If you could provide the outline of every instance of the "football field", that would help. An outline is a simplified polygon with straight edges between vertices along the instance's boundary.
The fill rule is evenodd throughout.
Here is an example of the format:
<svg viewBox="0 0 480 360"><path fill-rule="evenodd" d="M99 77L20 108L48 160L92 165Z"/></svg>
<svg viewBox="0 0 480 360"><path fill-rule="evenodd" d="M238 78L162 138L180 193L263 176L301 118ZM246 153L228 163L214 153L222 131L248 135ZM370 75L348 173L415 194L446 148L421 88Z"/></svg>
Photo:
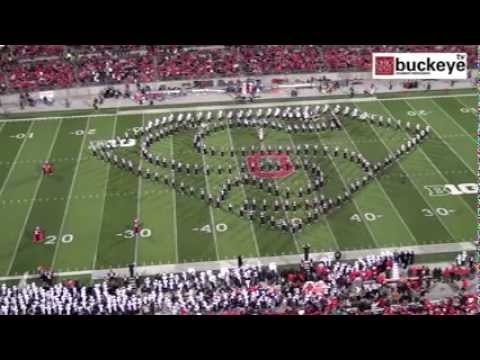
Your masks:
<svg viewBox="0 0 480 360"><path fill-rule="evenodd" d="M151 151L179 162L211 167L210 175L202 172L198 176L159 167L160 181L140 177L93 156L89 148L92 142L109 140L171 112L166 109L126 114L122 113L71 117L47 117L6 121L0 119L0 276L15 276L33 272L41 265L63 272L125 267L134 261L137 265L173 264L233 259L240 255L249 258L298 254L307 243L314 252L366 249L435 244L463 243L474 240L476 217L476 167L477 97L472 94L381 99L369 101L345 102L341 105L415 125L430 126L432 130L423 143L384 170L340 206L294 234L238 215L238 210L245 199L266 200L271 207L273 198L257 187L243 184L231 191L226 202L233 203L234 211L207 205L198 196L176 190L164 184L163 177L172 175L177 185L184 182L186 188L205 189L206 193L216 193L227 177L239 175L243 158L239 152L242 147L258 146L260 142L254 129L228 126L205 139L209 147L235 149L235 156L199 154L192 145L194 129L180 131L153 144ZM362 154L372 162L381 161L407 141L407 132L344 117L342 130L296 134L265 129L264 145L292 147L304 144L344 148ZM329 155L308 158L320 165L327 182L324 193L333 198L362 174L359 167L351 161ZM309 171L299 167L292 175L274 181L282 190L289 187L294 194L313 180ZM138 143L130 148L121 149L120 154L144 167L149 165L140 155ZM281 211L277 218L305 218L306 210L300 205L297 210ZM39 244L32 244L32 233L37 224L46 231L46 240ZM43 177L40 166L47 159L55 165L54 176ZM135 216L141 220L143 231L136 237L130 229ZM197 108L172 109L171 113L195 113ZM273 107L266 104L255 104L255 109ZM297 106L286 102L280 108ZM230 176L225 170L229 165L233 169ZM222 172L215 170L222 165Z"/></svg>

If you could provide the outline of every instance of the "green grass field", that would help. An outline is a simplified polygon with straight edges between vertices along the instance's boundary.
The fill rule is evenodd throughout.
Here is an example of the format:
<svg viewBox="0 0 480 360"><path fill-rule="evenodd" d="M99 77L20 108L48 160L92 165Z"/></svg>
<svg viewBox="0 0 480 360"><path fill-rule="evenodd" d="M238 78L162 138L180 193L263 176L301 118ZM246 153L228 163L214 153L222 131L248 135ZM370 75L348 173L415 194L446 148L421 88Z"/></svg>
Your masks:
<svg viewBox="0 0 480 360"><path fill-rule="evenodd" d="M383 174L353 195L352 199L314 224L305 226L302 232L293 235L240 217L235 213L207 206L196 197L176 192L162 183L137 177L92 156L88 146L91 141L110 139L159 116L150 112L145 114L92 116L14 121L0 120L0 221L2 225L0 244L0 276L13 276L35 271L38 265L51 266L58 272L124 267L132 262L142 265L170 264L231 259L238 256L259 257L300 253L304 244L310 244L314 252L462 242L472 241L475 233L475 194L432 196L425 186L476 183L476 97L469 94L459 94L446 97L385 99L354 104L359 110L433 127L433 131L422 145L385 170ZM345 119L343 131L294 135L267 129L264 144L290 146L308 143L359 151L372 161L379 161L406 141L406 132ZM235 174L239 174L240 156L226 158L199 155L192 146L193 129L165 138L152 146L152 151L186 163L208 164L212 168L231 165ZM335 195L360 174L358 167L346 159L319 156L315 159L327 176L326 195ZM205 139L209 146L240 149L258 143L254 129L228 128ZM214 193L227 176L213 171L208 177L175 173L175 181ZM236 208L247 198L264 199L264 192L252 186L241 186L230 194L228 199ZM298 170L292 175L277 182L281 188L288 186L294 191L311 180L308 171ZM145 230L137 241L127 232L133 218L139 216ZM32 245L32 231L37 224L46 230L47 240L40 244ZM41 163L48 158L54 164L56 171L53 177L44 177L40 172ZM126 156L139 162L138 147L122 150ZM303 216L305 211L301 208L283 215L293 218ZM195 112L195 107L183 110L176 108L173 112ZM170 171L160 169L161 178Z"/></svg>

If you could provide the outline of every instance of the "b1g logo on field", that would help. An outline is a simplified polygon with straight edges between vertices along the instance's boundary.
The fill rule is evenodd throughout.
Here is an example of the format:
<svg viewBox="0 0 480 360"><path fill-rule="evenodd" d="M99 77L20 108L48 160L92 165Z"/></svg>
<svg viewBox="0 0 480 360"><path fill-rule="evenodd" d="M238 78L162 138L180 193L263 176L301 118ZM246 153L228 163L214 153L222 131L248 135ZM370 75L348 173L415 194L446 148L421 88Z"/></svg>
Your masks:
<svg viewBox="0 0 480 360"><path fill-rule="evenodd" d="M467 79L467 53L439 53L373 53L372 70L372 75L373 79L402 79L406 80L413 79L434 79L439 80L443 79L452 80L463 80Z"/></svg>
<svg viewBox="0 0 480 360"><path fill-rule="evenodd" d="M437 196L460 195L468 195L477 194L479 189L478 184L474 183L466 183L462 184L456 185L451 184L439 185L432 185L424 186L424 188L428 190L430 196Z"/></svg>

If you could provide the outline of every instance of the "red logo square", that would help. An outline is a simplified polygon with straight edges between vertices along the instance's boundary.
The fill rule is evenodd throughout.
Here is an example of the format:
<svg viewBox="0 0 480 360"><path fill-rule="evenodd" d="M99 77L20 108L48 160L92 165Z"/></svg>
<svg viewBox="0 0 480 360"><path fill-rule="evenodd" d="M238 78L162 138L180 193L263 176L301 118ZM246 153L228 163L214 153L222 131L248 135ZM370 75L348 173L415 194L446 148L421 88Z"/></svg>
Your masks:
<svg viewBox="0 0 480 360"><path fill-rule="evenodd" d="M377 56L375 59L375 75L394 75L394 57L392 56Z"/></svg>

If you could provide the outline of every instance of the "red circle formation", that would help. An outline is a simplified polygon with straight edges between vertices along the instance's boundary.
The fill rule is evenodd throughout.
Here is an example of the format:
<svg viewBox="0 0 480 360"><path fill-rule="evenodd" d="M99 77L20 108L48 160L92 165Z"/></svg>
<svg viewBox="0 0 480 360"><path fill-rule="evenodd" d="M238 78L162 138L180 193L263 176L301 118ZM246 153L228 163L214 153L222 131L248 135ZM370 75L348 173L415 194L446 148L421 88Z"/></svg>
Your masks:
<svg viewBox="0 0 480 360"><path fill-rule="evenodd" d="M295 169L287 154L276 153L266 154L256 153L246 157L246 162L249 173L257 178L278 179L284 178L294 173ZM261 170L261 161L266 158L276 160L280 165L280 170L276 170L264 171Z"/></svg>

